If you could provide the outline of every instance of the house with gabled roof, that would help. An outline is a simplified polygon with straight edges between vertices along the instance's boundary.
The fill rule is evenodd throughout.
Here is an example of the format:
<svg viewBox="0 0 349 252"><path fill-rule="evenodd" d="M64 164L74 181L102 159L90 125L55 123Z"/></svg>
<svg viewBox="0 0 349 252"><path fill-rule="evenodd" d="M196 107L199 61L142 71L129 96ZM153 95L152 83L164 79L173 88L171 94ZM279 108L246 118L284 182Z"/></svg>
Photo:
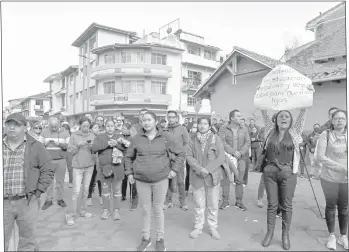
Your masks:
<svg viewBox="0 0 349 252"><path fill-rule="evenodd" d="M285 64L295 69L312 80L315 89L313 106L309 111L306 122L305 129L311 129L314 123L318 123L322 124L328 119L327 113L329 108L333 107L346 108L346 93L347 89L346 72L346 42L345 19L345 2L340 4L316 17L307 23L306 28L315 32L314 36L315 40L299 47L285 54L282 61L279 61L239 47L234 47L233 51L215 71L199 88L195 93L194 97L204 99L210 99L212 113L216 116L226 118L231 110L238 109L247 117L254 117L260 125L263 123L260 119L260 112L255 110L253 102L256 91L256 87L261 83L263 77L267 75L269 71L279 64Z"/></svg>

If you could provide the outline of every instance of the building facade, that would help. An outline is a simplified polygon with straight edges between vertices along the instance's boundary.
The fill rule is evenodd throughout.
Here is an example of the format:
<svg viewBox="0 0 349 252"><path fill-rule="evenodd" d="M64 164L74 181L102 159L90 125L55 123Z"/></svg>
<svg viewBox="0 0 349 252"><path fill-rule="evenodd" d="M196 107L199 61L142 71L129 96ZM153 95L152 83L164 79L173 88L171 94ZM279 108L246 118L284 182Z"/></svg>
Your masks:
<svg viewBox="0 0 349 252"><path fill-rule="evenodd" d="M191 116L195 114L194 106L197 101L192 96L199 86L209 77L222 61L220 49L214 46L206 45L203 37L183 31L170 33L160 39L160 33L155 32L145 35L141 38L137 36L135 32L122 30L93 23L71 44L78 48L79 66L73 66L75 78L61 72L46 78L45 82L50 83L50 89L52 93L52 114L61 112L69 118L77 119L84 114L111 116L118 112L123 112L126 116L135 117L141 108L147 108L156 112L163 117L169 109L176 110L183 116ZM201 104L199 114L210 114L211 110L209 100L204 100Z"/></svg>

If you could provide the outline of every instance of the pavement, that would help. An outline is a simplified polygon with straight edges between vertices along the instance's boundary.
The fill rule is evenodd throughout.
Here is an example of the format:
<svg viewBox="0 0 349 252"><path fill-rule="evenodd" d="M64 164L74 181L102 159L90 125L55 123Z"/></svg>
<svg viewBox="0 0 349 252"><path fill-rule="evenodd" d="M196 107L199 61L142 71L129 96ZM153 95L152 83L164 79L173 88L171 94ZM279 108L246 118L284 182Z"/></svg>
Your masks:
<svg viewBox="0 0 349 252"><path fill-rule="evenodd" d="M189 210L185 212L180 209L177 197L175 197L175 207L165 211L165 244L168 251L282 251L281 236L281 220L277 218L277 226L272 244L266 249L260 245L266 231L266 207L260 209L256 205L257 192L261 173L249 173L249 182L244 191L244 203L248 209L244 212L232 207L219 211L219 226L218 230L221 236L220 240L215 240L210 237L207 226L205 226L203 235L194 240L189 237L189 233L192 231L194 218L193 211L194 206L191 193L187 198ZM40 210L40 215L37 225L37 237L41 251L134 251L141 240L141 213L140 208L133 212L129 211L130 204L129 200L124 201L120 210L121 220L117 221L100 219L101 209L98 196L95 192L93 199L93 204L88 211L95 215L92 219L77 218L75 226L67 226L65 222L65 209L55 204L45 211ZM292 251L327 251L325 244L328 235L325 220L321 219L308 179L299 177L294 199L294 209L290 235ZM324 212L325 200L319 181L311 180L322 212ZM65 201L70 204L71 190L65 183ZM235 192L233 184L231 190L231 205L235 204ZM155 239L155 233L153 229L152 234L153 245L147 251L154 251ZM344 249L337 244L337 250L344 251ZM336 227L336 236L338 236L338 221ZM41 198L43 204L45 195ZM151 225L154 229L154 219Z"/></svg>

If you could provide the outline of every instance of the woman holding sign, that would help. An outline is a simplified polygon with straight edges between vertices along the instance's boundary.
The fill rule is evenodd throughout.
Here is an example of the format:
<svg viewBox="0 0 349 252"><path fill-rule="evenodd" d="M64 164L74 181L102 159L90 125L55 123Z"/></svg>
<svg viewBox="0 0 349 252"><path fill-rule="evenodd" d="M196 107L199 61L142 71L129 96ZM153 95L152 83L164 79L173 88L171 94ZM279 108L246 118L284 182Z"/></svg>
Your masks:
<svg viewBox="0 0 349 252"><path fill-rule="evenodd" d="M292 202L297 181L297 176L300 157L299 145L303 142L301 135L303 130L307 108L301 108L300 113L294 123L292 115L289 110L279 110L275 117L275 122L273 123L269 116L265 106L260 106L265 126L264 136L266 140L264 151L264 163L262 168L268 201L267 220L267 233L262 244L265 247L269 246L273 238L275 226L276 216L279 204L282 212L282 243L285 250L290 250L289 232L292 216ZM310 91L315 92L313 87L310 83L306 89ZM288 98L293 99L292 96Z"/></svg>

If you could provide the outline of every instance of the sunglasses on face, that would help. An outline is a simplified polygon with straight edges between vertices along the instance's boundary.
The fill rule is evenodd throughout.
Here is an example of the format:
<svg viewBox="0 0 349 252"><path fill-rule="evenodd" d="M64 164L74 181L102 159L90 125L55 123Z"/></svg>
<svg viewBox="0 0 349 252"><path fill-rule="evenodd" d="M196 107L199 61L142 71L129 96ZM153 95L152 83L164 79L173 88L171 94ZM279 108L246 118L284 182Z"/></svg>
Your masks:
<svg viewBox="0 0 349 252"><path fill-rule="evenodd" d="M35 130L39 130L37 129L42 130L42 127L34 127Z"/></svg>

